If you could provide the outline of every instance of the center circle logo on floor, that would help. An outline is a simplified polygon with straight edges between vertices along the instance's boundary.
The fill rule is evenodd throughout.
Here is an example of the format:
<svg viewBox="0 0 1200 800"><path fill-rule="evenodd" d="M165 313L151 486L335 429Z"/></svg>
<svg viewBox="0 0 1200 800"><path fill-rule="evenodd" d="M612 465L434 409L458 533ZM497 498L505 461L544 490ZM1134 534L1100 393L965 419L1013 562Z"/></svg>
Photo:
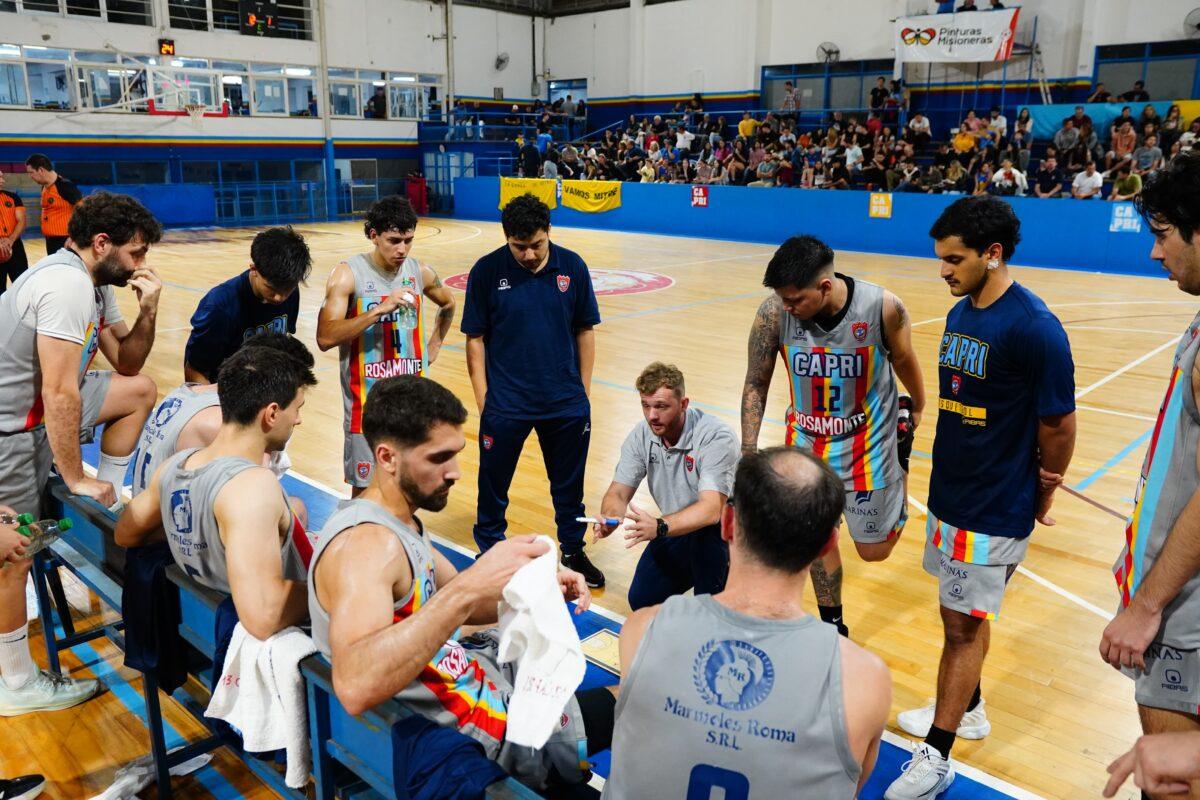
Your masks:
<svg viewBox="0 0 1200 800"><path fill-rule="evenodd" d="M748 711L763 702L772 690L775 676L773 664L765 653L747 642L736 640L710 640L699 651L694 662L693 673L694 684L702 699L708 704L735 711Z"/></svg>
<svg viewBox="0 0 1200 800"><path fill-rule="evenodd" d="M656 291L674 286L674 279L668 276L656 273L635 270L609 269L590 269L594 290L597 296L637 294ZM445 279L444 283L453 288L465 292L469 273L459 273Z"/></svg>

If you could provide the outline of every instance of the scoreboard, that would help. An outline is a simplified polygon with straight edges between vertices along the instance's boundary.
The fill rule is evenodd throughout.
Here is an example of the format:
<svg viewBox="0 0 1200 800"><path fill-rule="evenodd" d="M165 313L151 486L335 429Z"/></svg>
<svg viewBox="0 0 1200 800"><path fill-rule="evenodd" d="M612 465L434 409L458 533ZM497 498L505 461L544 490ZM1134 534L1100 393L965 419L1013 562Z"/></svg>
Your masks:
<svg viewBox="0 0 1200 800"><path fill-rule="evenodd" d="M240 22L240 30L243 35L266 37L272 37L277 35L278 3L274 0L239 0Z"/></svg>

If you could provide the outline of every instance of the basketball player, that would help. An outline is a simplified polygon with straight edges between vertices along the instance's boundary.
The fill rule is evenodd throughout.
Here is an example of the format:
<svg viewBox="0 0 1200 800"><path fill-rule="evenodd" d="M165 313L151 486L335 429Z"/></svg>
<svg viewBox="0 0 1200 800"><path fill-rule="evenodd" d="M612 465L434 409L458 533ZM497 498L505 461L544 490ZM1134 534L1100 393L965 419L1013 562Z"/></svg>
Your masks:
<svg viewBox="0 0 1200 800"><path fill-rule="evenodd" d="M813 236L795 236L784 243L770 260L763 283L775 291L759 308L750 335L747 373L742 398L742 452L755 451L777 355L785 361L791 392L791 405L787 413L786 444L812 450L842 477L845 487L845 522L859 554L866 561L882 561L890 555L907 521L907 474L914 430L926 405L921 371L912 346L910 319L900 299L880 286L835 272L833 250ZM820 617L848 635L842 616L840 554L835 546L811 568ZM912 422L900 436L902 403ZM911 397L897 397L896 377L900 378Z"/></svg>
<svg viewBox="0 0 1200 800"><path fill-rule="evenodd" d="M722 511L721 533L730 550L730 570L725 590L713 596L673 596L663 604L633 612L619 635L623 687L618 703L611 772L602 797L612 800L670 797L711 797L719 786L723 798L811 798L852 800L871 774L890 705L892 679L884 662L804 612L801 602L808 568L821 553L835 546L844 500L843 480L822 460L801 449L778 447L744 455L737 468L733 500Z"/></svg>
<svg viewBox="0 0 1200 800"><path fill-rule="evenodd" d="M1200 386L1200 314L1185 329L1173 359L1169 381L1136 489L1134 510L1126 531L1127 546L1114 567L1122 609L1106 628L1100 645L1101 657L1114 667L1125 669L1135 680L1135 696L1145 734L1200 730L1200 684L1200 535L1200 414L1196 399ZM1156 239L1150 257L1160 262L1180 290L1193 297L1200 294L1200 155L1179 156L1149 179L1136 200ZM1200 797L1194 789L1187 797Z"/></svg>
<svg viewBox="0 0 1200 800"><path fill-rule="evenodd" d="M97 192L79 203L70 222L71 245L39 261L0 298L0 502L24 513L38 513L52 460L70 491L113 507L136 441L157 394L152 379L140 373L152 347L161 281L146 264L147 251L161 236L161 225L140 203L128 196ZM30 560L0 571L0 716L69 707L90 697L98 689L97 681L70 681L38 670L28 650L25 587ZM106 423L96 478L87 477L83 468L79 441L101 422ZM113 287L130 286L138 298L139 313L132 327L123 322ZM88 370L97 351L102 351L116 372Z"/></svg>
<svg viewBox="0 0 1200 800"><path fill-rule="evenodd" d="M317 344L322 351L338 346L344 406L344 477L355 497L369 484L373 465L371 450L362 433L363 407L371 387L381 378L406 374L424 375L430 363L435 360L453 320L455 299L432 268L417 261L411 254L418 218L408 199L393 195L376 201L367 212L363 230L374 247L370 252L358 254L335 266L329 278L317 325ZM422 311L423 295L439 306L434 328L426 343Z"/></svg>
<svg viewBox="0 0 1200 800"><path fill-rule="evenodd" d="M210 445L219 433L222 423L217 384L202 384L184 383L165 397L148 417L133 456L132 494L136 495L145 490L158 467L177 452ZM248 339L244 347L265 347L280 350L310 369L314 366L314 358L303 343L289 334L263 333ZM268 452L265 464L279 479L287 471L281 460L285 451ZM307 509L299 498L289 495L288 503L303 527L308 528Z"/></svg>
<svg viewBox="0 0 1200 800"><path fill-rule="evenodd" d="M938 673L936 700L925 707L898 714L898 723L907 733L925 738L884 796L889 800L931 800L950 786L955 774L948 758L956 736L978 740L990 732L979 684L990 637L990 621L998 616L1006 585L1026 551L1035 520L1052 526L1049 512L1054 492L1070 462L1075 442L1074 369L1069 342L1060 322L1034 294L1011 278L1007 266L1020 239L1020 222L1008 204L993 196L961 198L946 209L930 230L944 278L953 296L963 298L949 312L939 352L939 413L933 449L924 568L938 579L944 642Z"/></svg>
<svg viewBox="0 0 1200 800"><path fill-rule="evenodd" d="M633 428L624 441L614 477L601 503L601 517L625 520L625 548L646 542L629 589L629 604L634 610L664 602L668 597L694 589L696 594L714 594L724 588L729 562L728 547L720 535L720 515L731 489L739 451L736 436L729 425L689 405L682 372L676 366L654 361L635 381L645 419ZM647 479L653 500L664 516L655 517L630 502L643 479ZM601 522L593 527L600 539L618 528Z"/></svg>
<svg viewBox="0 0 1200 800"><path fill-rule="evenodd" d="M28 268L27 256L21 237L26 227L26 213L22 199L14 192L5 190L5 174L0 170L0 296L5 291L6 279L14 283Z"/></svg>
<svg viewBox="0 0 1200 800"><path fill-rule="evenodd" d="M522 781L539 788L551 782L579 783L585 779L583 757L610 746L615 698L607 688L578 692L568 703L559 725L545 747L536 751L506 742L506 708L513 689L515 663L497 664L494 629L457 641L455 632L464 624L495 625L501 591L517 570L545 552L545 545L526 535L498 543L461 574L434 547L415 514L418 510L439 511L446 506L451 488L461 477L457 457L464 447L465 408L451 392L431 380L415 375L379 380L368 397L363 416L364 433L372 447L376 468L365 491L339 508L321 531L310 569L308 596L313 640L332 664L335 693L350 714L362 713L393 696L439 724L454 727L481 744L486 755ZM557 577L566 599L580 598L580 609L588 607L591 598L582 575L563 569Z"/></svg>
<svg viewBox="0 0 1200 800"><path fill-rule="evenodd" d="M185 347L184 362L184 380L195 383L215 383L222 364L249 338L267 332L294 334L299 310L299 285L310 275L311 256L304 238L289 226L261 230L255 237L250 248L250 263L246 271L210 289L201 300L191 319L191 332Z"/></svg>
<svg viewBox="0 0 1200 800"><path fill-rule="evenodd" d="M307 614L304 583L311 550L308 539L297 526L279 482L262 464L265 454L282 450L299 422L307 388L317 384L312 369L278 349L246 346L227 360L219 376L218 391L224 422L212 444L175 453L155 472L146 490L134 497L117 522L115 542L124 547L141 546L163 538L163 531L176 563L201 585L232 596L240 622L251 636L261 640L303 620Z"/></svg>
<svg viewBox="0 0 1200 800"><path fill-rule="evenodd" d="M31 800L41 794L46 782L44 776L34 774L8 779L0 779L0 800ZM24 556L24 548L29 545L29 540L19 534L14 526L0 524L0 568L7 562L17 563ZM15 510L0 505L0 512L15 514Z"/></svg>
<svg viewBox="0 0 1200 800"><path fill-rule="evenodd" d="M33 181L41 186L41 230L45 239L47 256L57 253L66 243L69 232L69 224L74 208L82 198L82 193L73 182L59 175L54 169L51 160L45 155L38 153L28 157L25 163L27 174Z"/></svg>

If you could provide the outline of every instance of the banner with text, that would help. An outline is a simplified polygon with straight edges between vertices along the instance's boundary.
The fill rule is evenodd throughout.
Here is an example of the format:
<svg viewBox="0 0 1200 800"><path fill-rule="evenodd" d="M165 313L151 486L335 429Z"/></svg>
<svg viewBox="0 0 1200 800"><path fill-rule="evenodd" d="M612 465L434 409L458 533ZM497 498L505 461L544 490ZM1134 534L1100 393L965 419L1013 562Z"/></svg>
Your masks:
<svg viewBox="0 0 1200 800"><path fill-rule="evenodd" d="M1000 10L897 18L895 25L897 62L921 63L1006 61L1011 57L1020 9Z"/></svg>
<svg viewBox="0 0 1200 800"><path fill-rule="evenodd" d="M621 181L596 181L562 180L562 202L565 207L588 213L598 213L612 210L621 207Z"/></svg>
<svg viewBox="0 0 1200 800"><path fill-rule="evenodd" d="M502 177L500 181L499 203L498 208L503 209L513 198L529 193L541 200L551 209L555 209L557 205L557 184L556 180L542 179L516 178Z"/></svg>

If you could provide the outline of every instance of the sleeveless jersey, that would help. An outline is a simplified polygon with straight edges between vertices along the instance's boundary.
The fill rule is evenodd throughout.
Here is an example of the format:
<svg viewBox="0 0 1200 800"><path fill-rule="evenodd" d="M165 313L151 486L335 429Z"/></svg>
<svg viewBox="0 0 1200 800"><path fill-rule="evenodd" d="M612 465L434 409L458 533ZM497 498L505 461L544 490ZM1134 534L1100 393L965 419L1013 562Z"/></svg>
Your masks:
<svg viewBox="0 0 1200 800"><path fill-rule="evenodd" d="M65 248L40 261L18 278L0 298L0 436L34 429L43 423L44 411L41 393L42 377L36 343L36 321L30 313L23 314L17 306L23 287L36 274L45 269L77 269L85 275L90 286L92 280L83 262L77 254ZM85 333L79 370L80 385L99 347L99 336L106 323L106 308L116 308L111 286L93 287L95 304L94 311Z"/></svg>
<svg viewBox="0 0 1200 800"><path fill-rule="evenodd" d="M438 724L454 727L482 744L489 758L495 759L503 742L506 728L506 706L504 697L497 687L498 669L491 661L475 658L471 651L451 638L437 652L415 681L397 695L399 700ZM316 549L310 564L308 592L313 641L326 658L331 658L329 635L330 617L318 600L315 569L325 548L344 531L362 524L379 524L394 533L407 555L413 574L412 584L405 596L394 600L394 622L400 622L418 611L437 592L434 553L428 534L421 530L414 531L387 511L371 501L359 499L345 502L329 519L319 535Z"/></svg>
<svg viewBox="0 0 1200 800"><path fill-rule="evenodd" d="M854 799L861 768L850 749L845 722L840 651L836 629L812 617L788 621L763 619L739 614L706 595L693 597L672 596L662 606L646 631L632 664L624 673L617 705L610 776L602 794L606 800L678 797L711 798L714 787L721 787L725 798L760 800L800 796L830 800ZM666 747L647 747L648 742L671 743Z"/></svg>
<svg viewBox="0 0 1200 800"><path fill-rule="evenodd" d="M369 254L358 254L346 261L354 279L354 292L348 308L348 319L366 313L382 302L394 289L407 289L414 296L417 312L417 325L410 330L399 326L400 309L393 311L365 330L348 344L340 347L341 380L344 397L344 423L348 433L362 433L362 412L370 389L378 379L407 374L424 374L427 367L421 314L424 288L419 264L415 258L407 258L394 277L390 278L374 267Z"/></svg>
<svg viewBox="0 0 1200 800"><path fill-rule="evenodd" d="M144 427L132 460L134 466L132 490L135 495L145 490L155 472L164 461L174 455L179 437L185 427L200 411L220 405L217 391L196 392L195 388L200 384L184 384L166 396L150 415Z"/></svg>
<svg viewBox="0 0 1200 800"><path fill-rule="evenodd" d="M780 318L780 349L789 377L791 404L787 412L786 444L807 448L826 461L843 480L847 490L868 491L882 488L900 480L897 445L898 394L884 336L882 317L884 289L874 284L855 279L842 320L828 332L813 320L801 321L781 309Z"/></svg>
<svg viewBox="0 0 1200 800"><path fill-rule="evenodd" d="M1192 384L1192 375L1200 345L1200 315L1196 315L1176 349L1167 390L1155 424L1136 489L1134 509L1126 530L1126 545L1114 567L1123 607L1127 607L1160 553L1177 519L1200 485L1200 476L1197 472L1197 449L1200 444L1200 416ZM1193 575L1163 613L1163 627L1157 641L1183 649L1200 649L1200 575Z"/></svg>
<svg viewBox="0 0 1200 800"><path fill-rule="evenodd" d="M214 509L217 496L222 488L234 477L258 465L241 457L220 457L195 469L184 468L185 461L201 448L192 448L173 455L165 464L159 481L160 511L168 544L175 562L192 578L202 585L225 594L231 594L224 545L220 537ZM293 525L287 540L280 546L284 579L305 581L307 564L304 556L307 538L302 543L298 538L306 536L293 517Z"/></svg>

